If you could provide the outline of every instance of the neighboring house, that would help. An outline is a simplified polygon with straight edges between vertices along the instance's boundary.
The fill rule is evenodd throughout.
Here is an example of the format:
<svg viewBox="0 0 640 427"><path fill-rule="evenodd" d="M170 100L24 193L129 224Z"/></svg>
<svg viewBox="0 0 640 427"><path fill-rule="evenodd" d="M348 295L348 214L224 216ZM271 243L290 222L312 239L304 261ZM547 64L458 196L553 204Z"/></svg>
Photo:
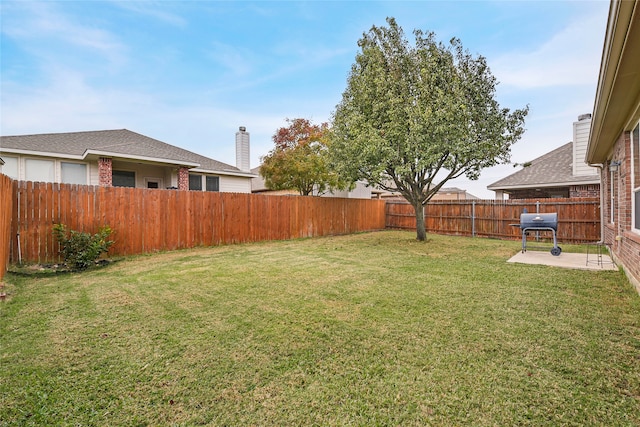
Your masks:
<svg viewBox="0 0 640 427"><path fill-rule="evenodd" d="M637 1L611 1L595 102L589 142L586 155L587 162L601 167L603 243L610 247L615 262L623 267L630 280L640 293L640 5Z"/></svg>
<svg viewBox="0 0 640 427"><path fill-rule="evenodd" d="M251 169L251 171L255 176L251 181L251 189L252 193L257 193L273 195L299 195L298 191L293 189L287 190L271 190L266 187L264 178L260 174L260 166Z"/></svg>
<svg viewBox="0 0 640 427"><path fill-rule="evenodd" d="M352 190L337 190L334 192L327 192L320 195L322 197L353 198L371 199L372 195L371 188L362 182L357 182L356 187ZM274 195L299 195L298 190L271 190L266 187L264 179L260 174L260 167L257 167L250 170L256 177L253 178L251 182L251 191L254 193L260 193ZM318 195L315 191L313 195L317 196Z"/></svg>
<svg viewBox="0 0 640 427"><path fill-rule="evenodd" d="M490 190L495 191L497 200L503 199L506 193L510 199L541 198L558 198L599 197L600 181L598 169L585 163L584 158L589 137L589 130L591 123L591 114L585 114L578 117L578 121L573 123L573 141L566 144L534 160L523 165L522 169L486 187Z"/></svg>
<svg viewBox="0 0 640 427"><path fill-rule="evenodd" d="M479 198L467 192L466 190L455 187L450 187L448 188L442 188L433 196L431 200L433 201L444 200L442 201L455 200L479 200Z"/></svg>
<svg viewBox="0 0 640 427"><path fill-rule="evenodd" d="M462 200L480 200L480 198L467 192L466 190L455 187L443 187L429 200L432 201ZM399 200L406 201L404 197L398 192L393 192L385 190L374 190L375 197L388 200Z"/></svg>
<svg viewBox="0 0 640 427"><path fill-rule="evenodd" d="M236 167L218 161L125 129L12 136L0 136L0 153L4 161L0 171L6 175L18 180L108 186L209 191L250 193L251 189L251 180L255 175L251 173L249 166L249 134L243 126L236 134Z"/></svg>

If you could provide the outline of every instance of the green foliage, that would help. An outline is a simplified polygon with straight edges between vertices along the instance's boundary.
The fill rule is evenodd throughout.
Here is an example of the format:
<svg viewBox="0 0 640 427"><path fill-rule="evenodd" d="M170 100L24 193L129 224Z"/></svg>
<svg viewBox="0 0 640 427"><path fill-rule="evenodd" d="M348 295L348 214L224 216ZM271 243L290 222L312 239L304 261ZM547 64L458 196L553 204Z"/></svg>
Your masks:
<svg viewBox="0 0 640 427"><path fill-rule="evenodd" d="M64 224L55 224L53 228L53 232L61 247L60 252L69 268L77 270L83 270L94 264L101 254L107 252L109 248L115 241L108 240L112 230L109 226L102 227L96 234L92 235L88 233L72 230L68 230Z"/></svg>
<svg viewBox="0 0 640 427"><path fill-rule="evenodd" d="M327 138L328 124L314 125L308 120L299 118L294 120L287 119L289 126L278 129L272 138L276 146L262 159L261 174L265 180L266 187L273 190L295 189L302 195L311 195L315 189L319 195L331 189L342 189L348 186L346 182L328 168L327 153Z"/></svg>
<svg viewBox="0 0 640 427"><path fill-rule="evenodd" d="M474 57L464 50L459 40L453 38L448 46L435 41L435 34L414 30L415 44L411 45L393 18L387 18L388 27L374 27L359 40L360 51L351 70L346 90L333 116L331 139L332 167L353 181L362 179L380 188L399 192L415 207L418 224L418 240L426 239L421 209L448 180L464 176L477 180L481 169L509 161L511 146L522 136L528 107L510 112L495 101L496 79L491 73L484 57Z"/></svg>

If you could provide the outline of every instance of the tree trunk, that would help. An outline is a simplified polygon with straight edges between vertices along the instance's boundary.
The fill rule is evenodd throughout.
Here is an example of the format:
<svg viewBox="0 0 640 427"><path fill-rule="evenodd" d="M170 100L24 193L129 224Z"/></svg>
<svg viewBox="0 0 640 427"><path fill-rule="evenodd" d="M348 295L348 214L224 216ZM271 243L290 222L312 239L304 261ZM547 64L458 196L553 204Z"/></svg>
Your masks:
<svg viewBox="0 0 640 427"><path fill-rule="evenodd" d="M413 205L415 212L416 221L417 241L426 241L426 232L424 214L424 208L422 204L418 203Z"/></svg>

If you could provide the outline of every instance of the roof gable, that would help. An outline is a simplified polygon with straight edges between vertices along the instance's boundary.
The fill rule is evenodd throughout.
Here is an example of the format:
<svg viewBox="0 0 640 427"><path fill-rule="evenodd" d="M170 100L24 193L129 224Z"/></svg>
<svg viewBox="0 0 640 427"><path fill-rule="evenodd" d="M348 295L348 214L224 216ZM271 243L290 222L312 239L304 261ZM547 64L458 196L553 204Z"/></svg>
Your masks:
<svg viewBox="0 0 640 427"><path fill-rule="evenodd" d="M529 165L518 171L508 176L489 185L487 188L491 190L507 189L512 188L528 188L540 186L565 185L573 183L596 183L600 181L598 175L580 176L573 175L573 143L570 142L533 160Z"/></svg>

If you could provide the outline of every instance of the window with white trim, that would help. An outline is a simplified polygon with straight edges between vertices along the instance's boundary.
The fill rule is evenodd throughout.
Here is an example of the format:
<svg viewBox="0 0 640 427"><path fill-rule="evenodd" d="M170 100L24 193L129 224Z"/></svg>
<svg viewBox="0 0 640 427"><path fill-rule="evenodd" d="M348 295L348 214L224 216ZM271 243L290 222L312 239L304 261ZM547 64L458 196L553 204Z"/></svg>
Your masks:
<svg viewBox="0 0 640 427"><path fill-rule="evenodd" d="M29 159L25 159L25 175L26 181L41 182L54 182L55 178L54 170L55 164L53 160Z"/></svg>
<svg viewBox="0 0 640 427"><path fill-rule="evenodd" d="M13 179L18 179L18 157L9 157L3 155L2 158L5 163L4 165L0 166L1 170L3 174L8 176Z"/></svg>
<svg viewBox="0 0 640 427"><path fill-rule="evenodd" d="M202 179L203 181L202 175L196 174L189 174L189 190L196 191L202 191Z"/></svg>
<svg viewBox="0 0 640 427"><path fill-rule="evenodd" d="M640 123L638 123L632 132L631 139L632 137L632 169L633 173L632 192L633 230L636 232L640 233Z"/></svg>
<svg viewBox="0 0 640 427"><path fill-rule="evenodd" d="M112 170L112 185L115 187L124 187L135 188L135 172L130 171Z"/></svg>
<svg viewBox="0 0 640 427"><path fill-rule="evenodd" d="M61 182L63 183L85 185L87 184L87 165L82 163L60 162L61 170Z"/></svg>
<svg viewBox="0 0 640 427"><path fill-rule="evenodd" d="M206 176L206 191L210 191L217 192L219 191L219 177L215 176Z"/></svg>

